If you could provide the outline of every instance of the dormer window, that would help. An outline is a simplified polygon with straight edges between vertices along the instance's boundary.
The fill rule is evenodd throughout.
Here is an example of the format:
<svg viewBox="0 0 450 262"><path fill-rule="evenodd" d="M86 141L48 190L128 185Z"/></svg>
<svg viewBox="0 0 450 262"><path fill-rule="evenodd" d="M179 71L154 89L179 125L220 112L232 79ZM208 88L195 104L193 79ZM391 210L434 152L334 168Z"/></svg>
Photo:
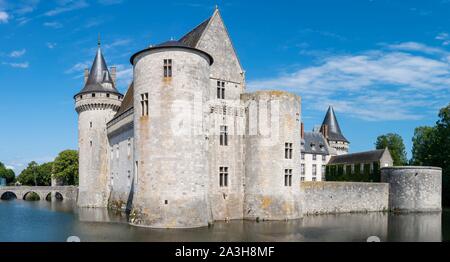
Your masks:
<svg viewBox="0 0 450 262"><path fill-rule="evenodd" d="M94 93L92 93L92 98L95 98L96 96L96 94Z"/></svg>
<svg viewBox="0 0 450 262"><path fill-rule="evenodd" d="M110 98L110 94L106 94L106 97L109 98Z"/></svg>

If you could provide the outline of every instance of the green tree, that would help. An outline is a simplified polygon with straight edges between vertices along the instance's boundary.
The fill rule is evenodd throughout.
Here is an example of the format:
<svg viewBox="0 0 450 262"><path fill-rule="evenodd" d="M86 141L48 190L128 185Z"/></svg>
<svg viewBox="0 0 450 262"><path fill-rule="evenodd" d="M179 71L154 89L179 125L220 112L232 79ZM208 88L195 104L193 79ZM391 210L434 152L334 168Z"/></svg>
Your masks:
<svg viewBox="0 0 450 262"><path fill-rule="evenodd" d="M22 171L18 178L18 180L22 185L33 186L50 186L51 184L51 179L52 167L53 163L47 163L40 165L37 163L33 161L33 162L29 163L26 169Z"/></svg>
<svg viewBox="0 0 450 262"><path fill-rule="evenodd" d="M15 182L16 178L14 171L10 169L6 168L4 164L0 162L0 178L2 178L6 179L6 183L9 184Z"/></svg>
<svg viewBox="0 0 450 262"><path fill-rule="evenodd" d="M432 166L442 167L443 171L443 204L446 206L450 206L450 103L448 106L440 110L439 116L439 120L434 127L420 127L416 128L413 140L413 156L411 163L415 165Z"/></svg>
<svg viewBox="0 0 450 262"><path fill-rule="evenodd" d="M404 142L401 136L397 134L389 133L390 134L383 135L378 137L376 143L375 142L376 149L383 149L388 148L390 152L393 159L395 167L396 166L402 166L407 164L408 163L406 151L405 147Z"/></svg>
<svg viewBox="0 0 450 262"><path fill-rule="evenodd" d="M78 152L73 150L67 150L62 152L61 152L55 160L53 166L53 174L55 178L61 180L66 185L78 185L79 181L78 168Z"/></svg>

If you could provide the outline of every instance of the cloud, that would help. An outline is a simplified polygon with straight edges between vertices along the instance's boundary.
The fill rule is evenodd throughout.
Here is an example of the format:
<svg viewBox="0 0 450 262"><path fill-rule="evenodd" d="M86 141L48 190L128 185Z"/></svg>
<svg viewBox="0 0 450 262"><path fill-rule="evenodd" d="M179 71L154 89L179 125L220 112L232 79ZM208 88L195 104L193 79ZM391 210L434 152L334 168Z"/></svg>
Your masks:
<svg viewBox="0 0 450 262"><path fill-rule="evenodd" d="M436 40L440 40L442 43L442 45L446 46L450 45L450 37L448 33L444 32L440 33L435 37Z"/></svg>
<svg viewBox="0 0 450 262"><path fill-rule="evenodd" d="M18 50L11 52L9 56L12 58L18 58L23 56L24 54L25 56L26 50L27 49L21 49L23 50Z"/></svg>
<svg viewBox="0 0 450 262"><path fill-rule="evenodd" d="M54 28L55 29L59 29L63 27L63 25L59 22L45 22L43 25L46 27Z"/></svg>
<svg viewBox="0 0 450 262"><path fill-rule="evenodd" d="M438 48L430 47L420 43L407 42L393 45L384 45L386 48L347 55L331 55L322 59L317 65L300 69L272 78L249 81L248 86L250 90L265 89L282 89L296 93L304 97L304 105L310 109L323 111L325 107L332 104L340 111L357 118L372 121L414 120L425 117L421 109L434 106L450 99L450 68L447 52Z"/></svg>
<svg viewBox="0 0 450 262"><path fill-rule="evenodd" d="M91 63L90 61L83 61L85 62L81 62L77 63L70 68L65 71L66 74L70 74L77 73L84 71L85 68L89 68Z"/></svg>
<svg viewBox="0 0 450 262"><path fill-rule="evenodd" d="M59 5L57 7L46 12L45 13L44 15L50 17L58 15L64 13L68 12L85 8L89 6L89 4L84 0L60 0L58 1Z"/></svg>
<svg viewBox="0 0 450 262"><path fill-rule="evenodd" d="M50 49L52 49L56 48L57 44L56 43L48 42L47 41L46 46Z"/></svg>
<svg viewBox="0 0 450 262"><path fill-rule="evenodd" d="M3 24L8 23L9 20L9 16L10 17L8 13L4 11L0 11L0 24Z"/></svg>
<svg viewBox="0 0 450 262"><path fill-rule="evenodd" d="M118 65L117 68L117 85L121 87L128 87L131 82L132 82L133 78L133 68L127 65Z"/></svg>
<svg viewBox="0 0 450 262"><path fill-rule="evenodd" d="M29 62L15 63L10 63L4 62L1 64L6 65L7 65L13 68L15 68L24 69L29 68Z"/></svg>

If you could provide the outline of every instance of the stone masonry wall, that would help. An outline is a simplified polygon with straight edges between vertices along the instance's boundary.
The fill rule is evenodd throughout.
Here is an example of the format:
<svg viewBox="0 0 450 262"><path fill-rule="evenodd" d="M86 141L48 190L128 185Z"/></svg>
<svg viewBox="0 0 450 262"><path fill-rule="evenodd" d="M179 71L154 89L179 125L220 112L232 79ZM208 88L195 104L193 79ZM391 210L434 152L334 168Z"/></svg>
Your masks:
<svg viewBox="0 0 450 262"><path fill-rule="evenodd" d="M303 182L300 186L300 191L301 203L304 215L326 214L347 213L388 211L389 188L389 184L377 183L348 183L326 182Z"/></svg>

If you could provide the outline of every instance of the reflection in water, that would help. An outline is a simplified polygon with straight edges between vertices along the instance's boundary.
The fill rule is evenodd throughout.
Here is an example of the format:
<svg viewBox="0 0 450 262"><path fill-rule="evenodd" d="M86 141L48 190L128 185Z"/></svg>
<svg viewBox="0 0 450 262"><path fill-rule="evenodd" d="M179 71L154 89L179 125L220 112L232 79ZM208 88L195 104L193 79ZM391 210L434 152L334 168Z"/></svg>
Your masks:
<svg viewBox="0 0 450 262"><path fill-rule="evenodd" d="M247 221L218 222L208 228L176 230L170 230L139 228L128 225L126 217L122 215L100 209L77 209L73 203L63 202L40 202L30 203L22 201L4 202L0 203L0 241L64 241L70 236L79 236L82 241L106 241L181 242L217 241L224 242L261 241L306 242L339 241L349 242L353 241L364 242L371 236L377 236L383 241L442 241L442 225L450 222L446 220L442 221L442 213L410 214L397 215L385 213L349 214L314 216L308 216L301 220L259 223ZM449 217L445 211L444 218Z"/></svg>

